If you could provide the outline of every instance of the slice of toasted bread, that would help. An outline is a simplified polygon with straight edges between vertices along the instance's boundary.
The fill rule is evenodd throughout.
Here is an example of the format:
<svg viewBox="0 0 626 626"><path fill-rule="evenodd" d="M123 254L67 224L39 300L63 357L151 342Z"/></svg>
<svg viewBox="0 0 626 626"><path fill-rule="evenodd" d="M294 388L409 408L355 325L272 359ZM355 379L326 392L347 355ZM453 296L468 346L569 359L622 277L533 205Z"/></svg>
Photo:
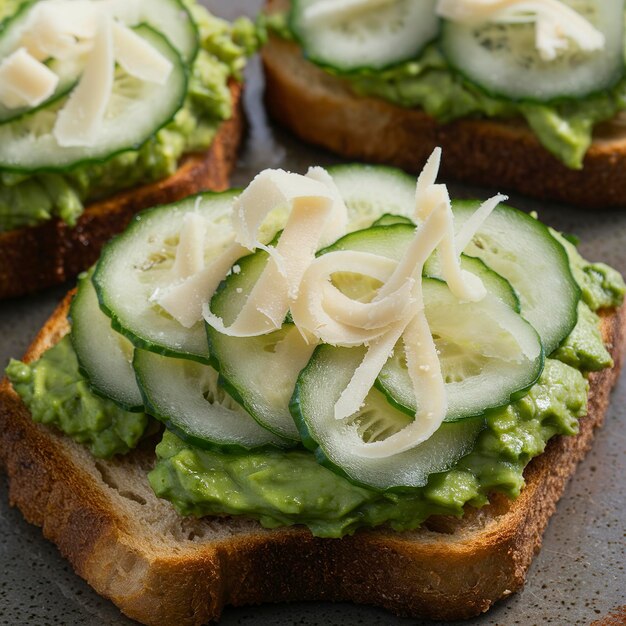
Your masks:
<svg viewBox="0 0 626 626"><path fill-rule="evenodd" d="M463 119L447 124L440 124L420 109L402 108L379 98L355 96L345 81L329 74L303 58L299 46L272 36L262 52L266 78L266 103L271 116L305 141L321 146L348 158L393 165L418 173L434 148L441 145L446 156L442 166L443 173L451 179L492 186L495 180L502 191L509 189L542 199L549 199L593 207L626 206L626 124L618 119L598 126L581 171L567 168L544 148L523 120ZM284 6L283 1L269 3L269 9Z"/></svg>
<svg viewBox="0 0 626 626"><path fill-rule="evenodd" d="M113 235L122 231L136 212L148 207L172 202L205 189L220 191L228 188L230 175L236 163L238 149L243 135L244 121L241 103L241 83L231 82L233 116L222 124L207 152L187 155L182 161L178 170L168 178L118 193L111 197L88 205L74 228L57 219L47 221L36 226L18 229L0 233L0 299L18 296L64 282L87 268L98 259L102 245Z"/></svg>
<svg viewBox="0 0 626 626"><path fill-rule="evenodd" d="M182 518L166 502L156 498L145 477L154 462L153 442L118 460L95 460L86 449L53 429L33 423L27 410L6 379L0 385L0 461L8 473L11 504L18 506L28 521L43 527L43 534L55 543L80 575L102 595L112 600L125 614L146 624L197 625L218 617L224 606L303 599L346 600L385 607L398 614L447 619L466 618L487 610L495 601L521 588L534 553L539 549L543 532L570 475L591 444L594 429L601 425L608 404L610 391L617 378L626 337L626 307L602 315L602 333L615 361L615 367L590 375L589 411L577 436L552 438L543 454L532 461L525 471L526 487L515 502L499 495L485 508L467 512L463 519L431 518L420 530L399 533L383 527L338 540L315 538L301 526L269 531L245 518ZM27 352L24 360L34 360L68 331L67 314L71 293L50 318Z"/></svg>

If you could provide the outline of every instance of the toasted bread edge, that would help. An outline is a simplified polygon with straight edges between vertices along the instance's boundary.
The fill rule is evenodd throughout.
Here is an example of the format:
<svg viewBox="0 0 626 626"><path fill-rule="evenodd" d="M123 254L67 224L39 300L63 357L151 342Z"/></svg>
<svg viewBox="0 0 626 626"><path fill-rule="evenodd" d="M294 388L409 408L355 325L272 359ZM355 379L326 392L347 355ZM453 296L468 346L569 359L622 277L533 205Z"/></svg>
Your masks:
<svg viewBox="0 0 626 626"><path fill-rule="evenodd" d="M400 107L378 98L354 96L343 80L327 73L305 60L296 44L272 36L262 51L266 80L265 100L272 118L305 141L323 147L350 159L389 164L418 173L433 149L439 145L443 150L442 173L451 179L488 186L496 181L502 191L511 190L541 199L555 200L577 205L602 208L626 205L626 125L600 125L585 158L583 170L569 169L548 152L522 120L464 119L441 125L421 110Z"/></svg>

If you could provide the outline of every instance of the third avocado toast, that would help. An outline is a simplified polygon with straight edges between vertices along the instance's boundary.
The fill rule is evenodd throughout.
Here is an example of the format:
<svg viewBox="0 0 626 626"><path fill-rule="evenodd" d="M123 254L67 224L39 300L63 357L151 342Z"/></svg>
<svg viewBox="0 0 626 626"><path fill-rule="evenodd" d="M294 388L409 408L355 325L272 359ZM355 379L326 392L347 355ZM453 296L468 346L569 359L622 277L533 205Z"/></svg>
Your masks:
<svg viewBox="0 0 626 626"><path fill-rule="evenodd" d="M254 25L243 17L231 25L211 14L193 1L162 0L149 6L141 1L111 2L43 0L39 2L18 2L4 7L0 45L0 68L5 86L0 92L0 234L0 252L3 268L0 296L14 295L62 280L91 263L103 241L126 223L132 213L151 204L169 201L204 188L225 188L242 132L240 100L242 73L247 57L254 52L259 42ZM32 266L23 248L37 247L43 264L51 268L47 274ZM15 96L25 91L18 76L31 77L37 90L28 96ZM85 120L70 127L65 120L74 119L76 107L91 111ZM49 31L44 32L46 21L52 23Z"/></svg>

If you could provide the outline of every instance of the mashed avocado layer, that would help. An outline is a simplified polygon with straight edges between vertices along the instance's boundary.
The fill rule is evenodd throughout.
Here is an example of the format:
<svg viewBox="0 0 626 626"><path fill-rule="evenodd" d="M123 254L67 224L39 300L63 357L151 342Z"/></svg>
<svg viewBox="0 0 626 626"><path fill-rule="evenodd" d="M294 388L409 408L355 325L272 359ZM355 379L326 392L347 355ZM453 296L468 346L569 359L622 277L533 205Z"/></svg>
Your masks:
<svg viewBox="0 0 626 626"><path fill-rule="evenodd" d="M183 515L242 514L255 518L268 528L298 523L307 525L315 536L340 537L360 527L372 527L388 522L396 531L415 528L432 514L462 515L464 504L483 505L491 491L499 490L515 498L523 485L522 471L529 460L543 451L549 438L556 434L575 434L578 430L578 419L586 412L587 382L579 371L556 360L548 360L542 377L525 398L489 416L486 429L480 435L474 450L452 470L431 476L426 486L407 493L380 492L356 486L318 463L310 452L298 450L282 452L273 450L261 452L229 454L202 450L189 446L168 431L156 450L159 461L148 477L156 494L172 502L177 511Z"/></svg>
<svg viewBox="0 0 626 626"><path fill-rule="evenodd" d="M182 515L243 514L258 519L266 528L298 523L307 525L318 537L340 537L360 527L373 527L387 522L396 530L414 529L432 514L462 515L464 505L482 506L490 493L497 490L515 498L524 484L523 471L529 460L542 453L551 436L576 434L580 417L586 414L588 385L584 373L612 365L611 358L601 339L597 309L619 306L626 290L622 277L613 269L586 262L569 242L564 239L574 274L580 282L583 296L577 326L547 362L539 381L526 396L508 406L491 412L472 452L449 471L432 475L426 487L403 493L380 492L356 486L316 462L312 454L304 450L229 453L203 450L189 445L167 431L157 449L157 465L148 477L157 495L171 501ZM97 457L126 452L137 444L147 425L146 415L123 412L114 404L93 394L81 374L70 341L66 338L30 366L13 360L6 373L36 421L56 426L76 440L86 443Z"/></svg>
<svg viewBox="0 0 626 626"><path fill-rule="evenodd" d="M107 458L117 454L123 454L136 447L148 424L148 417L142 413L132 413L121 410L111 401L95 395L90 389L88 383L80 373L77 359L68 335L52 348L46 351L38 361L28 364L12 359L6 370L7 376L29 410L35 422L55 426L76 441L87 445L93 456Z"/></svg>
<svg viewBox="0 0 626 626"><path fill-rule="evenodd" d="M57 216L72 227L82 213L86 202L109 196L114 192L164 178L176 172L181 157L185 154L208 149L221 122L231 117L232 109L228 80L232 77L239 79L247 58L258 48L259 40L255 26L244 18L229 23L213 16L192 0L185 1L199 30L200 49L191 69L187 97L184 105L169 124L159 131L139 149L118 154L102 163L80 165L66 172L31 175L14 173L0 170L0 232L33 225ZM3 4L0 8L0 20L9 12ZM12 0L13 11L23 2Z"/></svg>
<svg viewBox="0 0 626 626"><path fill-rule="evenodd" d="M574 169L582 168L584 156L591 143L594 125L612 118L620 111L626 110L626 78L611 89L580 99L564 99L547 103L536 103L525 101L515 101L490 95L452 69L436 45L431 43L419 57L384 70L360 70L344 74L327 67L323 69L344 79L357 95L379 97L403 107L422 109L442 123L468 117L506 118L521 116L525 119L543 146L568 167ZM280 13L265 17L265 25L275 34L286 39L294 39L285 13Z"/></svg>

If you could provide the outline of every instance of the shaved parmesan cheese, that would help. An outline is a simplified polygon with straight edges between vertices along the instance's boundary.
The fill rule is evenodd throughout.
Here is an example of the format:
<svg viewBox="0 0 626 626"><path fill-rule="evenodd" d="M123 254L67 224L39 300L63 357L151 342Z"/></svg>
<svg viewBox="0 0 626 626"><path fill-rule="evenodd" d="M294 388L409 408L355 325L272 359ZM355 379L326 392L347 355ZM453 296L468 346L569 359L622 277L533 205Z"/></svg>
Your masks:
<svg viewBox="0 0 626 626"><path fill-rule="evenodd" d="M581 15L573 9L559 0L439 0L437 7L437 14L449 20L474 24L484 22L505 23L509 24L535 22L535 45L542 59L546 61L552 61L562 52L568 49L572 41L581 51L590 52L601 50L605 47L605 36Z"/></svg>
<svg viewBox="0 0 626 626"><path fill-rule="evenodd" d="M353 251L335 251L321 256L311 263L302 280L298 297L291 305L291 312L294 322L303 333L331 345L348 347L367 344L377 339L387 331L391 321L397 321L409 315L411 284L401 285L398 291L383 300L370 303L360 303L348 298L329 282L333 273L340 272L350 272L369 276L381 282L387 281L397 267L397 262L381 256L365 252ZM365 317L368 328L358 325L358 321L364 321Z"/></svg>
<svg viewBox="0 0 626 626"><path fill-rule="evenodd" d="M144 39L126 26L116 23L113 28L115 51L115 58L123 69L129 74L141 80L162 85L166 82L172 70L172 63Z"/></svg>
<svg viewBox="0 0 626 626"><path fill-rule="evenodd" d="M58 77L43 64L30 55L24 48L20 48L5 59L0 65L0 102L10 108L26 106L34 107L48 99L54 92L58 84Z"/></svg>
<svg viewBox="0 0 626 626"><path fill-rule="evenodd" d="M204 319L218 331L230 336L247 337L270 333L281 327L289 308L290 303L297 295L303 274L312 261L329 222L334 219L334 211L346 209L335 193L324 184L307 177L278 170L266 170L258 175L236 201L233 216L233 224L237 241L249 249L261 248L271 255L266 267L249 296L247 302L236 320L227 328L221 319L212 314L208 306L204 308ZM275 209L287 204L291 206L291 213L276 248L264 245L258 239L263 220Z"/></svg>
<svg viewBox="0 0 626 626"><path fill-rule="evenodd" d="M204 266L204 253L206 230L206 222L201 216L196 213L191 212L185 214L183 218L183 225L180 233L173 270L173 274L180 279L185 279L202 270Z"/></svg>
<svg viewBox="0 0 626 626"><path fill-rule="evenodd" d="M162 293L158 292L154 294L151 299L156 302L185 328L190 328L203 318L203 307L207 305L211 297L234 263L243 256L247 254L249 250L235 243L230 246L215 260L206 267L182 281L172 285Z"/></svg>
<svg viewBox="0 0 626 626"><path fill-rule="evenodd" d="M304 19L310 22L339 21L351 19L396 2L398 0L321 0L311 4L304 10Z"/></svg>
<svg viewBox="0 0 626 626"><path fill-rule="evenodd" d="M113 39L112 32L113 23L111 17L105 17L99 25L93 48L81 79L78 85L71 94L67 103L58 115L53 134L59 145L63 147L82 146L91 146L96 143L98 134L112 90L114 75Z"/></svg>
<svg viewBox="0 0 626 626"><path fill-rule="evenodd" d="M334 242L347 232L348 220L348 212L347 207L331 175L322 167L317 166L309 168L306 177L324 184L328 189L333 200L333 205L332 214L325 229L320 241L320 246L324 247Z"/></svg>

